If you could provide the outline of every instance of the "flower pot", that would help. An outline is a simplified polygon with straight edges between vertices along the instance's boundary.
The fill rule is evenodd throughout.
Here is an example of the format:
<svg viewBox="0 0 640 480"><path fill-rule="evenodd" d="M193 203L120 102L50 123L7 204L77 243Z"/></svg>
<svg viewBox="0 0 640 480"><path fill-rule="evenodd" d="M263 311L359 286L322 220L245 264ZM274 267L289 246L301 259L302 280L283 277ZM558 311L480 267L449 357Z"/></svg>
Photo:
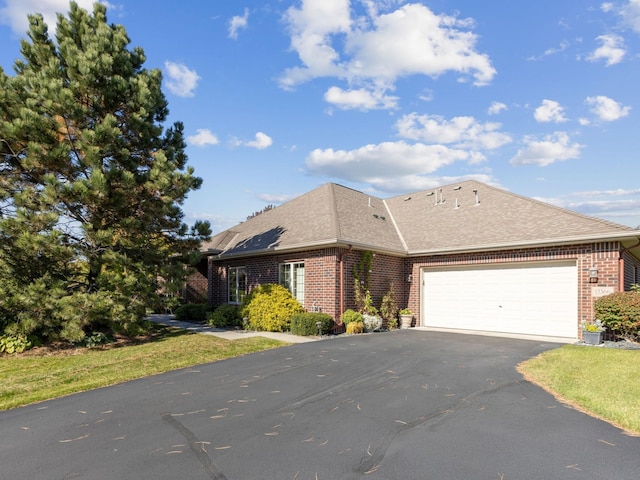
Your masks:
<svg viewBox="0 0 640 480"><path fill-rule="evenodd" d="M583 331L583 339L585 344L592 345L598 345L602 343L602 332L597 332Z"/></svg>
<svg viewBox="0 0 640 480"><path fill-rule="evenodd" d="M401 323L401 328L409 328L412 326L413 316L414 315L406 314L402 314L400 315Z"/></svg>

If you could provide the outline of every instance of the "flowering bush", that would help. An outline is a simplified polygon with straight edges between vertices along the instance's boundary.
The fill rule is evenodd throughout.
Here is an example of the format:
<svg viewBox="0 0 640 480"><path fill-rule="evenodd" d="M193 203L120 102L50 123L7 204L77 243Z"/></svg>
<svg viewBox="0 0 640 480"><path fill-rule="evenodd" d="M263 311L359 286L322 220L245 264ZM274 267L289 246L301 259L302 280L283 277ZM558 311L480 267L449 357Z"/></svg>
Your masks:
<svg viewBox="0 0 640 480"><path fill-rule="evenodd" d="M606 327L603 324L601 320L597 319L595 321L591 322L582 322L581 324L581 328L583 331L590 332L601 332L605 331Z"/></svg>
<svg viewBox="0 0 640 480"><path fill-rule="evenodd" d="M369 332L373 332L381 329L383 321L381 317L374 315L363 314L363 322L365 331Z"/></svg>

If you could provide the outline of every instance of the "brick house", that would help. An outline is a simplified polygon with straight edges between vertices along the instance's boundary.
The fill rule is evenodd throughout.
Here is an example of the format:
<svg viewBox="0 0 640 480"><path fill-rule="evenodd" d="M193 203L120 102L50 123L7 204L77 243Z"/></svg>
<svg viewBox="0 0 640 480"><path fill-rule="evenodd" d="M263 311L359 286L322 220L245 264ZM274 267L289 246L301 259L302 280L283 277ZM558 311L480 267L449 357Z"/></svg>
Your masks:
<svg viewBox="0 0 640 480"><path fill-rule="evenodd" d="M198 278L200 292L207 285L209 304L239 303L253 286L264 283L284 283L309 311L323 311L338 319L345 309L354 307L354 267L358 265L364 252L373 252L369 286L376 305L392 283L400 308L409 307L415 314L414 325L440 329L458 329L529 335L541 335L571 339L578 338L580 321L594 319L593 301L599 296L628 289L640 280L640 230L569 211L474 181L465 182L387 199L380 199L331 182L214 236L202 249L205 255Z"/></svg>

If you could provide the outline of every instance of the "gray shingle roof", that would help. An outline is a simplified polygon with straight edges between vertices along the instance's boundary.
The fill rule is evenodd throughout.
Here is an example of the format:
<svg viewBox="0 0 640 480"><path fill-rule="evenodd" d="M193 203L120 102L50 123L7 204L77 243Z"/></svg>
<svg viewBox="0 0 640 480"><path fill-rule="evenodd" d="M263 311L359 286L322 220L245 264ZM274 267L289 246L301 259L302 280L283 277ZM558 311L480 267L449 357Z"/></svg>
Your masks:
<svg viewBox="0 0 640 480"><path fill-rule="evenodd" d="M460 183L383 200L337 184L329 183L216 235L202 247L204 251L227 257L279 251L301 250L323 246L352 246L399 255L433 253L531 245L604 240L640 235L639 230L563 209L474 181L466 181Z"/></svg>

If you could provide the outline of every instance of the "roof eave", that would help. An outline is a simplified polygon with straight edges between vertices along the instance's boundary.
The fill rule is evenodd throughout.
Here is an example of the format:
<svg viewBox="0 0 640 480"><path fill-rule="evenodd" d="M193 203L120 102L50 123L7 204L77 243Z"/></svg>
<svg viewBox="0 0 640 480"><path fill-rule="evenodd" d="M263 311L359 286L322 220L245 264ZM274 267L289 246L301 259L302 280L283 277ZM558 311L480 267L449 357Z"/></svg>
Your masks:
<svg viewBox="0 0 640 480"><path fill-rule="evenodd" d="M489 251L510 250L537 247L546 247L562 245L581 244L597 242L616 241L632 240L635 239L640 240L640 230L625 232L613 232L609 234L602 234L574 237L517 242L471 246L455 247L442 249L422 250L409 250L408 255L412 257L430 255L446 255L451 254L474 253L481 251Z"/></svg>
<svg viewBox="0 0 640 480"><path fill-rule="evenodd" d="M223 260L237 259L253 257L264 255L283 254L300 252L330 247L361 250L370 250L382 254L386 254L392 256L406 256L407 252L403 250L386 248L373 245L332 238L317 242L295 244L279 247L277 246L264 249L236 253L217 250L210 249L201 253L206 255L217 256L218 259Z"/></svg>

